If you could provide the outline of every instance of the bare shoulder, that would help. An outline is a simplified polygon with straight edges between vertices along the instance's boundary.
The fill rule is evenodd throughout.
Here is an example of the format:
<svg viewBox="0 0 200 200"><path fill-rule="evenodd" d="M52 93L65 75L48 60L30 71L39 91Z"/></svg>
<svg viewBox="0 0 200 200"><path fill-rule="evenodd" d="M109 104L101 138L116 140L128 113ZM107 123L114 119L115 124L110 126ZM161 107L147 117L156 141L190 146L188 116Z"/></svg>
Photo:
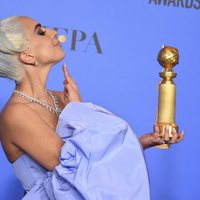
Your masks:
<svg viewBox="0 0 200 200"><path fill-rule="evenodd" d="M24 152L28 154L36 161L46 169L51 170L58 164L58 160L60 149L63 144L63 142L59 136L56 133L37 113L27 106L23 104L18 103L14 103L7 106L2 112L0 118L0 132L7 136L12 144L18 147Z"/></svg>
<svg viewBox="0 0 200 200"><path fill-rule="evenodd" d="M12 103L7 105L6 105L4 109L2 111L0 115L0 134L1 138L9 138L10 141L13 142L13 140L24 132L27 126L27 136L30 132L28 129L31 129L33 125L37 125L40 126L43 124L45 124L45 121L33 110L29 107L24 104L20 103Z"/></svg>
<svg viewBox="0 0 200 200"><path fill-rule="evenodd" d="M13 104L9 104L5 106L0 115L0 127L1 127L5 125L5 122L12 123L14 119L15 120L20 118L18 117L21 116L23 117L22 113L27 112L27 109L29 113L32 110L26 106L25 106L20 103L11 103Z"/></svg>
<svg viewBox="0 0 200 200"><path fill-rule="evenodd" d="M13 103L6 105L2 111L0 115L0 127L3 127L8 124L16 124L17 121L25 120L25 121L29 119L28 115L29 116L32 115L36 115L36 113L29 107L24 104L20 103Z"/></svg>

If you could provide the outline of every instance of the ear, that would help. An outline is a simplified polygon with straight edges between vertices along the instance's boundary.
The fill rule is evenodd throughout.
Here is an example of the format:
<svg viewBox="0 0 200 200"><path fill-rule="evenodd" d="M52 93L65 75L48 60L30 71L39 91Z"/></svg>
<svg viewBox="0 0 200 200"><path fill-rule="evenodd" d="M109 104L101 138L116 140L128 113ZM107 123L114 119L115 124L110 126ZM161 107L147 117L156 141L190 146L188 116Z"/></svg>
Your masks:
<svg viewBox="0 0 200 200"><path fill-rule="evenodd" d="M22 63L30 65L34 65L35 63L35 59L36 61L35 57L25 52L21 52L19 55L19 59Z"/></svg>

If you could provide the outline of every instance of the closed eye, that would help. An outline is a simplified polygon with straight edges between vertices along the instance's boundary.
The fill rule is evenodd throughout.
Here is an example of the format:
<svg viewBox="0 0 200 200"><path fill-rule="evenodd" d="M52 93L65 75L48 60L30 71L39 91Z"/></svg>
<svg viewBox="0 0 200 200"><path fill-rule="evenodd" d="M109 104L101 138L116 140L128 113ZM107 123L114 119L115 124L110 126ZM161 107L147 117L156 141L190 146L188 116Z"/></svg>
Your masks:
<svg viewBox="0 0 200 200"><path fill-rule="evenodd" d="M38 35L45 35L46 31L47 30L42 30L40 27L37 32Z"/></svg>
<svg viewBox="0 0 200 200"><path fill-rule="evenodd" d="M36 24L34 31L35 32L39 35L45 35L46 31L46 30L41 29L43 28L40 23L38 24Z"/></svg>

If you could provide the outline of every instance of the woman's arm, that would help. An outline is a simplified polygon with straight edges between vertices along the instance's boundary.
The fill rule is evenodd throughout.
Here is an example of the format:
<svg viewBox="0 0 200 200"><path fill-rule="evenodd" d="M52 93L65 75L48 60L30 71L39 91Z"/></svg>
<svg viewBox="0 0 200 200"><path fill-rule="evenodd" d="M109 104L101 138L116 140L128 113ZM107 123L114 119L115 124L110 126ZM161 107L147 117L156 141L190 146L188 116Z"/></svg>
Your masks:
<svg viewBox="0 0 200 200"><path fill-rule="evenodd" d="M48 124L34 111L25 105L19 104L15 104L13 105L7 106L6 110L1 114L0 125L0 129L1 133L7 134L7 138L15 145L23 151L30 155L34 160L49 171L53 170L55 166L59 164L59 157L61 148L64 142L57 134L54 130L50 128Z"/></svg>

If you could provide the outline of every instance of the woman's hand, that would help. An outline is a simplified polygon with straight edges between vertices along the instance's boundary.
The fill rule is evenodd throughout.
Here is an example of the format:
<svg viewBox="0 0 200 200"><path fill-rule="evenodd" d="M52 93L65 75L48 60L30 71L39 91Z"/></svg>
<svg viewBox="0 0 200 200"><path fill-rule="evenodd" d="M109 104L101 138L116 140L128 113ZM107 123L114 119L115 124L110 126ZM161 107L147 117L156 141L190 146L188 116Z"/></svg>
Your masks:
<svg viewBox="0 0 200 200"><path fill-rule="evenodd" d="M153 133L149 133L145 134L139 138L140 142L141 143L144 150L148 148L163 144L174 144L180 142L183 138L183 136L184 134L182 130L180 133L177 133L175 128L172 129L172 137L169 136L169 125L166 125L164 128L164 133L163 137L160 137L159 133L160 131L158 125L154 125L154 131Z"/></svg>
<svg viewBox="0 0 200 200"><path fill-rule="evenodd" d="M79 91L77 86L75 82L70 75L66 67L66 64L63 64L63 71L65 79L63 83L64 85L64 92L63 90L65 100L69 102L81 102L81 99Z"/></svg>

